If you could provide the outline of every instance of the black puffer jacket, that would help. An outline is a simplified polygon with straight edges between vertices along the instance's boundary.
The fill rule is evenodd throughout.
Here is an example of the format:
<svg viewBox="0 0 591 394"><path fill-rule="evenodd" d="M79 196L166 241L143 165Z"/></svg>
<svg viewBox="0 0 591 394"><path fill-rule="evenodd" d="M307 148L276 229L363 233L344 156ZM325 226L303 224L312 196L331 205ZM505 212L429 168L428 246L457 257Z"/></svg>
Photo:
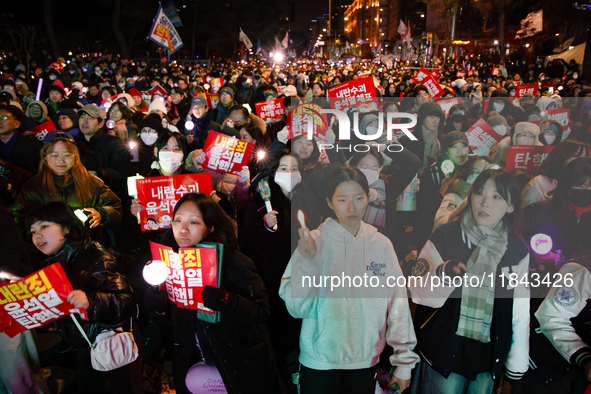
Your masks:
<svg viewBox="0 0 591 394"><path fill-rule="evenodd" d="M62 265L67 277L75 290L81 290L85 292L89 302L89 306L87 310L88 321L78 320L92 343L96 337L104 329L122 326L125 329L129 329L130 318L137 317L138 307L131 288L115 258L111 255L98 243L89 238L79 243L67 243L55 254L47 258L44 263L45 267L58 261ZM78 348L89 348L88 344L81 334L69 315L56 321L57 328L60 335L65 341Z"/></svg>
<svg viewBox="0 0 591 394"><path fill-rule="evenodd" d="M221 314L221 321L215 324L211 324L198 319L194 310L179 308L171 304L171 315L175 336L175 349L172 360L173 364L175 388L179 394L189 393L184 383L188 369L201 359L195 338L197 334L203 352L213 360L223 379L227 391L232 394L243 393L264 394L281 393L276 372L268 334L265 323L269 315L269 298L264 283L252 261L238 250L232 254L224 257L222 269L221 286L237 296L237 302L231 310ZM160 242L178 248L170 231Z"/></svg>

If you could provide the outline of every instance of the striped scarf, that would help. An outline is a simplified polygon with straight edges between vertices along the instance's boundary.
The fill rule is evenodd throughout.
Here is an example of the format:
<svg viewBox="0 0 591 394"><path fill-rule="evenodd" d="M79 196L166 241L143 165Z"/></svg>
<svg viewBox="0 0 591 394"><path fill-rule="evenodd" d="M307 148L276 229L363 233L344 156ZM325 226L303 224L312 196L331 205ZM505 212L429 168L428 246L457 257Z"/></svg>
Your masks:
<svg viewBox="0 0 591 394"><path fill-rule="evenodd" d="M470 209L468 209L461 220L462 236L466 235L468 244L476 245L466 264L468 284L462 288L462 294L460 314L456 334L464 337L469 338L485 343L490 342L490 329L493 315L495 286L495 279L498 265L507 248L507 231L503 228L502 221L493 229L477 224ZM469 279L474 276L478 277L481 286L471 287Z"/></svg>

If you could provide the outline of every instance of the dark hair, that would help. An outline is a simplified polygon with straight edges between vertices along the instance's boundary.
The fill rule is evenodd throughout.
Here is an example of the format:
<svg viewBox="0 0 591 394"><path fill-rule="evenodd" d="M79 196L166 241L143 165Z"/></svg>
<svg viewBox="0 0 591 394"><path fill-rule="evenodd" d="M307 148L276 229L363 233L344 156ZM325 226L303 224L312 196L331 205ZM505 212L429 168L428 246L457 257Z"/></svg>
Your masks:
<svg viewBox="0 0 591 394"><path fill-rule="evenodd" d="M281 159L285 156L290 156L296 159L298 165L298 169L303 177L303 171L304 165L300 157L294 154L288 149L283 149L278 151L275 156L269 167L265 170L261 172L256 176L256 180L252 182L250 190L253 195L256 195L258 192L258 182L263 179L268 178L269 183L271 187L275 184L274 179L274 175L280 164ZM299 185L306 185L306 181L302 181Z"/></svg>
<svg viewBox="0 0 591 394"><path fill-rule="evenodd" d="M328 199L332 200L337 187L342 183L351 181L359 184L368 196L369 194L369 187L367 179L365 175L361 171L356 168L349 166L345 166L333 172L328 181L327 194Z"/></svg>
<svg viewBox="0 0 591 394"><path fill-rule="evenodd" d="M111 118L110 117L111 112L114 107L116 107L120 110L122 117L122 119L124 119L129 122L132 120L131 113L128 108L125 104L119 101L115 101L111 106L108 111L107 115L107 119Z"/></svg>
<svg viewBox="0 0 591 394"><path fill-rule="evenodd" d="M561 142L549 153L547 158L542 163L538 169L534 172L534 176L540 175L544 175L551 179L558 179L561 172L565 166L565 162L567 159L586 153L583 155L587 157L589 148L585 143L570 140L566 140Z"/></svg>
<svg viewBox="0 0 591 394"><path fill-rule="evenodd" d="M481 191L488 180L491 179L494 181L497 191L507 203L513 205L513 212L505 214L503 218L503 227L509 232L514 232L518 227L521 217L522 206L521 205L521 189L517 180L514 174L503 169L486 169L479 175L470 189L467 199L467 204L458 212L450 217L449 221L457 220L461 220L471 207L472 199L475 193Z"/></svg>
<svg viewBox="0 0 591 394"><path fill-rule="evenodd" d="M214 229L205 236L202 241L207 242L220 243L224 245L224 256L230 257L238 248L236 223L231 219L213 198L206 194L198 193L190 193L183 196L176 204L173 211L173 221L179 208L185 203L189 202L196 205L202 216L205 226L209 229L213 226Z"/></svg>
<svg viewBox="0 0 591 394"><path fill-rule="evenodd" d="M552 206L557 209L569 209L568 192L570 188L583 185L591 176L591 158L587 157L582 157L574 160L567 165L560 173L557 186L554 190L551 202Z"/></svg>
<svg viewBox="0 0 591 394"><path fill-rule="evenodd" d="M374 156L377 160L380 168L383 167L383 166L385 162L383 157L381 153L379 153L376 147L372 146L370 146L368 151L366 152L356 152L351 158L349 162L349 165L353 167L357 167L358 164L365 156L370 155Z"/></svg>
<svg viewBox="0 0 591 394"><path fill-rule="evenodd" d="M313 164L317 163L319 159L320 155L319 147L317 142L315 138L314 138L310 141L312 141L313 151L310 157L302 160L304 164L304 165ZM291 139L287 142L286 146L291 152L292 150L293 142L302 139L306 139L307 141L307 133L302 135Z"/></svg>
<svg viewBox="0 0 591 394"><path fill-rule="evenodd" d="M187 146L186 139L182 134L174 132L169 131L159 135L158 139L154 145L157 151L156 158L158 161L158 154L162 148L166 145L170 138L174 138L177 142L183 153L183 164L188 154L188 150Z"/></svg>
<svg viewBox="0 0 591 394"><path fill-rule="evenodd" d="M51 222L58 224L64 229L67 230L65 237L68 243L78 243L88 238L89 236L88 232L84 225L74 214L69 206L65 203L61 201L54 201L31 209L26 215L25 220L25 226L29 231L33 224L40 221Z"/></svg>
<svg viewBox="0 0 591 394"><path fill-rule="evenodd" d="M260 149L264 149L268 144L268 142L266 134L263 134L262 130L258 127L250 125L245 125L239 128L239 132L243 129L256 141L255 148L255 153ZM255 154L253 155L253 159L256 160Z"/></svg>
<svg viewBox="0 0 591 394"><path fill-rule="evenodd" d="M325 90L324 84L318 81L315 82L310 85L310 90L313 90L313 87L317 84L324 93L326 89Z"/></svg>
<svg viewBox="0 0 591 394"><path fill-rule="evenodd" d="M182 88L178 87L173 87L170 92L171 96L173 92L179 93L183 99L184 98L186 97L185 91Z"/></svg>
<svg viewBox="0 0 591 394"><path fill-rule="evenodd" d="M247 108L240 104L238 104L231 107L228 113L230 113L236 111L241 111L246 121L249 117L249 112Z"/></svg>
<svg viewBox="0 0 591 394"><path fill-rule="evenodd" d="M417 84L414 88L414 97L416 97L418 93L418 92L423 91L429 94L429 91L426 86L425 86L421 84Z"/></svg>

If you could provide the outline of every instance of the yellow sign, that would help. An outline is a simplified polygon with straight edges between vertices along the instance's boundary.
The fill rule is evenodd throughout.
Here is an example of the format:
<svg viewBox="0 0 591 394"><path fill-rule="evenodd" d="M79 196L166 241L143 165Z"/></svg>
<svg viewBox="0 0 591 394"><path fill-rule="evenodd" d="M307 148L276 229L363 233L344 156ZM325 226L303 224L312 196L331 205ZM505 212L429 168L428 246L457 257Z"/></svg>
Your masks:
<svg viewBox="0 0 591 394"><path fill-rule="evenodd" d="M455 45L466 45L470 44L471 41L454 40L453 43Z"/></svg>

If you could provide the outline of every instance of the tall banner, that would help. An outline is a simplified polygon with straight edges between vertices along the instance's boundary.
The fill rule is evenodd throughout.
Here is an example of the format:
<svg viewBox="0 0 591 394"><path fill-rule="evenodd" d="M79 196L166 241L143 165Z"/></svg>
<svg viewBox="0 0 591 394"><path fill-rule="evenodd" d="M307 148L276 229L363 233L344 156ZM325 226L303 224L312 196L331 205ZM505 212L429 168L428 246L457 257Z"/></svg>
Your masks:
<svg viewBox="0 0 591 394"><path fill-rule="evenodd" d="M170 0L164 4L164 11L169 19L172 23L174 27L183 27L182 23L172 0Z"/></svg>
<svg viewBox="0 0 591 394"><path fill-rule="evenodd" d="M191 174L168 176L153 177L136 180L136 185L139 201L145 206L144 210L140 212L140 223L142 231L150 231L170 228L172 223L172 216L174 207L179 199L186 194L191 193L198 193L209 194L213 191L211 174L204 173L202 174Z"/></svg>
<svg viewBox="0 0 591 394"><path fill-rule="evenodd" d="M173 24L168 17L160 5L151 29L148 38L163 48L167 49L169 55L175 52L184 45Z"/></svg>

